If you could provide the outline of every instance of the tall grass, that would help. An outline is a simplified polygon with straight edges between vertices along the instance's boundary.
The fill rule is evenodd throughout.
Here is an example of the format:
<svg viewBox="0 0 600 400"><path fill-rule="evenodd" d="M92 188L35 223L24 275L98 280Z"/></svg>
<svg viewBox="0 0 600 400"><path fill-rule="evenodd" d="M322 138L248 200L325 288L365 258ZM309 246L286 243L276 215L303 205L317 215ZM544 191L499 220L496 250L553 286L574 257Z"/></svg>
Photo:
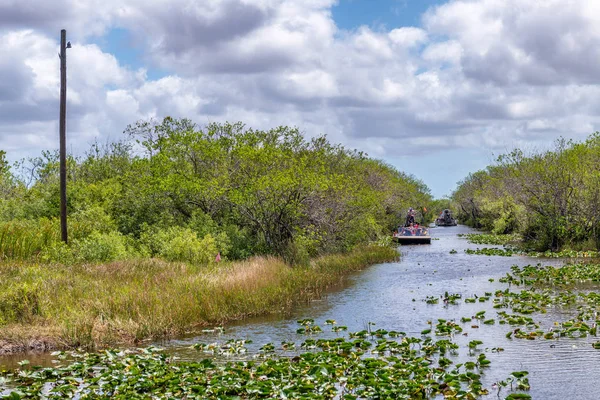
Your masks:
<svg viewBox="0 0 600 400"><path fill-rule="evenodd" d="M0 223L0 257L3 259L26 260L36 257L43 249L59 239L59 230L54 220L42 219L37 221L23 220L16 220Z"/></svg>
<svg viewBox="0 0 600 400"><path fill-rule="evenodd" d="M0 263L0 294L0 311L10 310L4 320L0 320L0 338L7 338L14 343L25 343L40 332L50 336L41 339L58 347L82 347L93 348L123 344L133 344L147 339L166 338L194 331L201 327L259 314L288 312L293 305L319 296L329 286L338 282L350 273L374 263L392 260L399 254L393 249L382 247L366 247L345 255L326 256L313 260L308 267L290 267L280 259L271 257L255 257L242 262L228 263L201 268L154 259L132 260L93 265L85 264L72 266Z"/></svg>

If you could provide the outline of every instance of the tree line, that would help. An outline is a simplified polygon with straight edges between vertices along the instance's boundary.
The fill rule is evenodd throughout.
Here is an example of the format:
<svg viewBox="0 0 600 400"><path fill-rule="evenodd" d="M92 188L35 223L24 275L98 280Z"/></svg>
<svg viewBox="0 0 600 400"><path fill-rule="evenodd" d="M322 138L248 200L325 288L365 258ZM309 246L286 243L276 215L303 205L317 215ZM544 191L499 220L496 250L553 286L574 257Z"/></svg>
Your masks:
<svg viewBox="0 0 600 400"><path fill-rule="evenodd" d="M499 233L519 233L530 247L535 250L586 249L600 249L600 133L596 132L582 142L559 139L551 150L526 154L518 149L499 157L495 164L470 175L460 183L452 196L460 221L471 226Z"/></svg>
<svg viewBox="0 0 600 400"><path fill-rule="evenodd" d="M305 263L312 256L349 250L360 244L388 237L408 207L427 207L432 200L428 189L421 181L363 153L330 143L324 135L308 139L298 129L285 126L263 131L248 128L242 123L211 124L202 129L189 120L168 117L161 121L140 121L127 127L123 140L113 143L94 143L84 156L68 158L68 207L70 244L65 246L59 239L59 165L57 152L45 151L41 156L22 161L11 166L5 160L5 153L0 153L0 251L4 258L34 258L56 262L105 261L128 257L157 256L170 260L209 263L218 253L230 259L241 259L258 254L275 254L293 263Z"/></svg>

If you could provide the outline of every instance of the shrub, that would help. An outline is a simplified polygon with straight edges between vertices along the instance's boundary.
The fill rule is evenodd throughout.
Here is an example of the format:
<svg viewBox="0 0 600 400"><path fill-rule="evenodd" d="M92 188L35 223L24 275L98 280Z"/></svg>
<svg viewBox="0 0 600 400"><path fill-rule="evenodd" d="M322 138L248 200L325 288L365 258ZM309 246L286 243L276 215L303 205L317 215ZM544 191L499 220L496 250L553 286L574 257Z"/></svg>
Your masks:
<svg viewBox="0 0 600 400"><path fill-rule="evenodd" d="M69 215L69 236L72 240L86 238L94 232L103 233L109 233L117 229L116 223L112 219L105 211L104 209L98 206L93 206L88 208L77 211Z"/></svg>
<svg viewBox="0 0 600 400"><path fill-rule="evenodd" d="M385 235L379 234L377 240L374 241L370 244L375 245L381 247L388 247L392 245L393 243L392 236L390 235Z"/></svg>
<svg viewBox="0 0 600 400"><path fill-rule="evenodd" d="M42 261L47 262L54 262L62 264L67 265L71 264L75 262L75 257L72 250L70 246L65 243L61 241L56 241L49 246L44 249L41 255Z"/></svg>
<svg viewBox="0 0 600 400"><path fill-rule="evenodd" d="M111 261L124 258L127 256L126 238L118 232L102 233L94 231L87 237L81 240L77 240L73 241L73 250L78 259L89 262L102 262Z"/></svg>
<svg viewBox="0 0 600 400"><path fill-rule="evenodd" d="M357 245L370 242L377 239L382 230L373 216L367 215L360 215L353 219L348 226L344 246L345 244L345 250L350 250Z"/></svg>
<svg viewBox="0 0 600 400"><path fill-rule="evenodd" d="M310 263L310 257L308 252L305 246L302 241L290 241L284 248L282 256L285 262L291 265L296 266L308 266Z"/></svg>
<svg viewBox="0 0 600 400"><path fill-rule="evenodd" d="M237 260L241 259L245 259L257 253L256 248L256 240L249 232L248 228L242 228L234 224L224 225L222 229L227 238L227 243L228 247L224 249L221 246L225 243L218 244L218 245L222 255L226 255L228 258Z"/></svg>
<svg viewBox="0 0 600 400"><path fill-rule="evenodd" d="M195 232L196 232L199 237L203 237L207 234L211 234L213 235L218 231L218 227L214 220L211 217L200 210L195 210L192 214L187 226Z"/></svg>
<svg viewBox="0 0 600 400"><path fill-rule="evenodd" d="M223 233L217 236L217 239L210 234L206 234L201 240L196 233L189 228L177 227L172 227L165 230L158 230L155 228L147 228L143 231L140 239L142 247L146 248L151 255L160 256L170 261L179 261L200 264L207 264L213 260L218 252L222 251L218 245L224 245L227 240L227 236Z"/></svg>
<svg viewBox="0 0 600 400"><path fill-rule="evenodd" d="M215 256L217 252L216 242L212 235L208 234L201 240L197 237L196 233L188 229L183 229L171 238L164 250L162 256L171 261L181 261L200 264L208 264Z"/></svg>

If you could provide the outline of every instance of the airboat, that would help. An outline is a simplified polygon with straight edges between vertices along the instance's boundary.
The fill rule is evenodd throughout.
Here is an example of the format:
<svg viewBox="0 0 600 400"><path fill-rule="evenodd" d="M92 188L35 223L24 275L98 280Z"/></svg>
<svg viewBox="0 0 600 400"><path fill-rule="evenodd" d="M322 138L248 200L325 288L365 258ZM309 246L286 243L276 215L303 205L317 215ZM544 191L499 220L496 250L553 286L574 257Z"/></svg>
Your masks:
<svg viewBox="0 0 600 400"><path fill-rule="evenodd" d="M420 224L415 223L415 213L410 211L406 218L405 226L400 226L393 234L393 241L403 245L410 244L431 244L431 238L428 227L419 225Z"/></svg>
<svg viewBox="0 0 600 400"><path fill-rule="evenodd" d="M393 241L403 245L414 244L431 244L431 237L429 234L429 229L425 227L419 227L400 227L393 235Z"/></svg>
<svg viewBox="0 0 600 400"><path fill-rule="evenodd" d="M438 226L456 226L457 224L456 220L452 217L452 212L448 209L444 209L441 213L437 219L436 218L435 224Z"/></svg>

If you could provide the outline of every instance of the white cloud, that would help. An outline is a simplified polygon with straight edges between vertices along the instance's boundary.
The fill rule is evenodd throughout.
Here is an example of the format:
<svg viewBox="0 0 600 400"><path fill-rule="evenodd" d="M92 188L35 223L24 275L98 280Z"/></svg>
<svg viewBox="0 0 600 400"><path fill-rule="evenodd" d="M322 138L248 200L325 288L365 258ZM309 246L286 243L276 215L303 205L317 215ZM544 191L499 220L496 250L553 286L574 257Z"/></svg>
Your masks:
<svg viewBox="0 0 600 400"><path fill-rule="evenodd" d="M428 41L428 36L426 31L422 29L414 27L404 27L400 28L394 29L388 34L393 43L403 47L409 48L426 42Z"/></svg>
<svg viewBox="0 0 600 400"><path fill-rule="evenodd" d="M519 84L538 85L552 85L568 83L593 83L598 81L600 74L593 66L600 57L600 30L598 26L600 19L597 2L590 0L535 0L531 1L509 0L483 0L475 1L455 0L429 11L425 18L425 26L431 33L445 35L459 42L464 50L463 64L466 77L508 86Z"/></svg>
<svg viewBox="0 0 600 400"><path fill-rule="evenodd" d="M447 41L443 42L432 44L425 49L422 55L423 59L435 63L450 63L456 65L460 63L462 56L463 49L460 43L456 41Z"/></svg>
<svg viewBox="0 0 600 400"><path fill-rule="evenodd" d="M505 150L508 145L538 145L560 135L582 139L600 123L600 71L596 68L600 55L600 4L591 0L454 0L429 10L423 18L423 27L403 27L387 31L361 27L352 31L339 31L330 13L334 0L171 0L93 1L59 0L50 7L44 1L3 1L0 10L0 147L22 155L54 146L58 105L58 26L67 26L74 46L69 51L69 134L75 150L86 147L95 136L118 138L124 127L140 118L171 116L192 118L199 123L242 120L252 127L266 128L282 124L300 126L308 135L327 133L331 139L385 157L439 149L449 146ZM91 42L114 28L128 29L146 64L145 69L132 70ZM168 75L158 80L149 80L146 71L159 67Z"/></svg>

